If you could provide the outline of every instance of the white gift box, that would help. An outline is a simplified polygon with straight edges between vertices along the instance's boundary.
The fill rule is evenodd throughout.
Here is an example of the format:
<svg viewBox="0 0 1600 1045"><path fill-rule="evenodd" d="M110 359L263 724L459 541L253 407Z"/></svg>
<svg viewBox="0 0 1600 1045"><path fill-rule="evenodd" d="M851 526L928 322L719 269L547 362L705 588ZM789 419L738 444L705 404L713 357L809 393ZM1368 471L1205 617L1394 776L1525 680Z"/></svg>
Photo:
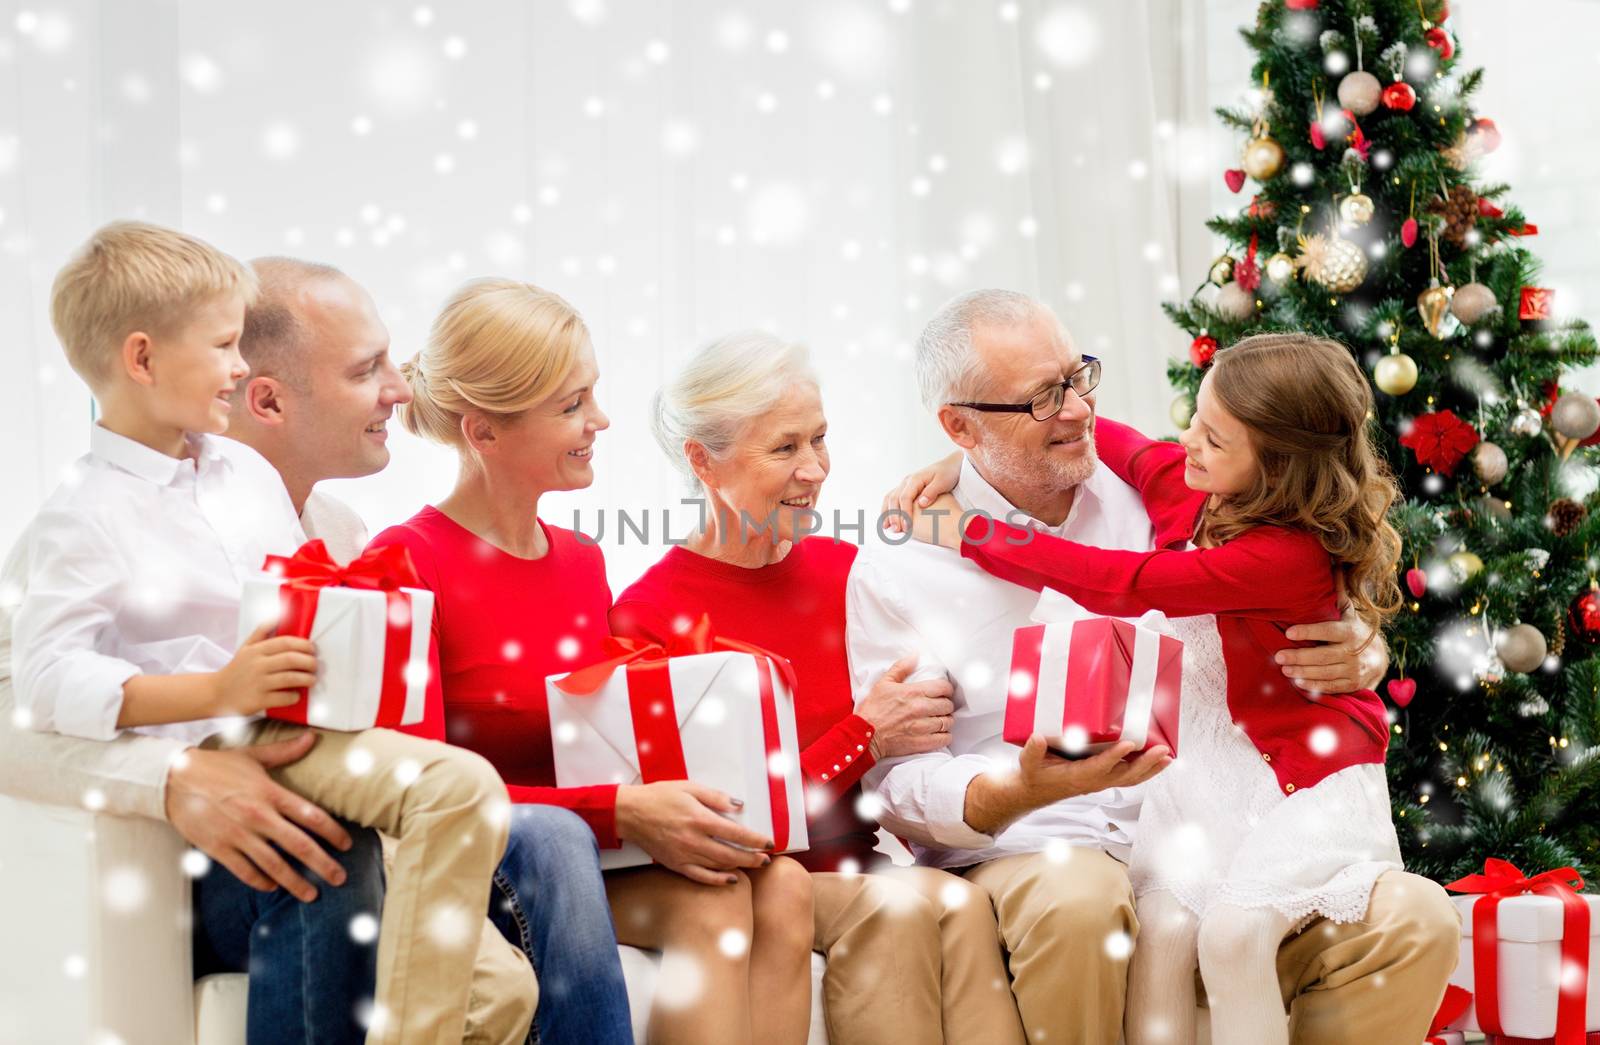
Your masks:
<svg viewBox="0 0 1600 1045"><path fill-rule="evenodd" d="M1547 1039L1555 1035L1559 984L1562 971L1563 903L1554 896L1527 894L1501 899L1497 912L1498 948L1498 993L1502 1035L1520 1038ZM1600 895L1579 894L1590 910L1590 936L1587 942L1587 1031L1600 1030L1600 926ZM1451 897L1463 922L1459 964L1449 982L1475 992L1473 906L1481 897L1471 895ZM1475 1000L1462 1017L1451 1024L1449 1029L1480 1031Z"/></svg>
<svg viewBox="0 0 1600 1045"><path fill-rule="evenodd" d="M390 703L399 714L382 715L390 609L387 592L330 586L319 590L309 639L316 645L317 679L299 704L270 710L269 717L342 732L415 724L424 718L434 596L430 590L415 588L398 589L410 606L409 643L401 669L404 686L404 704ZM280 622L282 578L264 572L244 582L238 632L240 643L263 624Z"/></svg>
<svg viewBox="0 0 1600 1045"><path fill-rule="evenodd" d="M641 743L671 743L676 736L689 780L724 791L745 804L728 818L774 838L778 852L804 851L808 846L799 745L791 693L772 663L749 653L720 651L654 661L654 669L638 664L617 668L596 692L580 695L565 692L556 683L567 676L552 676L546 681L557 786L568 787L613 783L627 785L656 782L641 767ZM640 670L664 671L670 681L671 708L651 707L657 713L672 712L659 725L637 730L630 688ZM621 849L602 849L600 863L605 870L652 863L650 856L636 845L625 842ZM762 668L770 679L771 708L762 708ZM768 729L776 725L777 747L768 746Z"/></svg>

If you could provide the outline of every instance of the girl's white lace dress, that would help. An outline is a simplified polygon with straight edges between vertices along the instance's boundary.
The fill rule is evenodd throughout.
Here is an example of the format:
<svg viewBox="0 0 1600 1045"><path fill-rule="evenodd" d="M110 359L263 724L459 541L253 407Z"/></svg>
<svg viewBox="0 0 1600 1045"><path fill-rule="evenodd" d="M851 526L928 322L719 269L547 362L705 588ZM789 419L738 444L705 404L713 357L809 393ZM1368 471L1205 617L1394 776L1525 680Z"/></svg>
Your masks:
<svg viewBox="0 0 1600 1045"><path fill-rule="evenodd" d="M1250 908L1272 907L1298 925L1316 914L1340 923L1362 920L1377 876L1403 866L1390 810L1385 770L1381 763L1346 766L1313 786L1284 795L1270 766L1230 716L1226 700L1227 674L1214 615L1171 619L1176 634L1184 643L1178 757L1147 785L1130 862L1130 875L1136 895L1167 889L1187 908L1202 918L1216 904Z"/></svg>

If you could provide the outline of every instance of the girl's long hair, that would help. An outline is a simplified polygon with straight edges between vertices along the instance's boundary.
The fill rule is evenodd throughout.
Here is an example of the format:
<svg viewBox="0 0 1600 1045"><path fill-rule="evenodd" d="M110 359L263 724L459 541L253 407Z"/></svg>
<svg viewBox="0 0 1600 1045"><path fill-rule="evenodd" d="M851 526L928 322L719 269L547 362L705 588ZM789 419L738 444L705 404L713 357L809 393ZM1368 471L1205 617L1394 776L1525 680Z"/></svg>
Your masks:
<svg viewBox="0 0 1600 1045"><path fill-rule="evenodd" d="M1402 542L1386 515L1399 494L1393 475L1372 444L1373 396L1368 380L1347 348L1335 341L1299 333L1268 333L1248 337L1216 355L1208 386L1222 408L1245 425L1261 467L1250 489L1219 501L1205 511L1195 539L1220 544L1259 524L1291 527L1313 532L1334 562L1354 612L1376 632L1402 605L1396 572Z"/></svg>

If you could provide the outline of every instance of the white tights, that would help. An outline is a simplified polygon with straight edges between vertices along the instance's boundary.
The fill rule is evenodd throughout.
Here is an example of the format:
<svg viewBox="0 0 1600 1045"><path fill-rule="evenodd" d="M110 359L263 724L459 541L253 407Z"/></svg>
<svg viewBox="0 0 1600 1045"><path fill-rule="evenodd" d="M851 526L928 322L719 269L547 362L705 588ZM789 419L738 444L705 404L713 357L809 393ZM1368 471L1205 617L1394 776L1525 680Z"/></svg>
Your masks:
<svg viewBox="0 0 1600 1045"><path fill-rule="evenodd" d="M1252 1045L1288 1045L1287 1021L1276 973L1277 951L1295 923L1271 908L1214 907L1202 922L1169 892L1159 890L1138 898L1139 936L1130 964L1125 1034L1127 1045L1193 1045L1196 1040L1194 974L1197 964L1206 985L1214 1043L1248 1042Z"/></svg>

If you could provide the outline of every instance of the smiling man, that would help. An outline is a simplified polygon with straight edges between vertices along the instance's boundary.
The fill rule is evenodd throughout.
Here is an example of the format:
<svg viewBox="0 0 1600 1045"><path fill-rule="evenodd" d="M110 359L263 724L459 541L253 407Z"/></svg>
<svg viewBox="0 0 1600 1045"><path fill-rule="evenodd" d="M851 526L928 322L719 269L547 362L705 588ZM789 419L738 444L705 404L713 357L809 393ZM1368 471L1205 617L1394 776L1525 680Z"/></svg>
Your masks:
<svg viewBox="0 0 1600 1045"><path fill-rule="evenodd" d="M905 655L920 656L915 682L937 671L953 682L954 723L946 750L878 762L864 780L882 802L881 823L909 842L918 862L959 872L993 902L1011 975L1011 989L1030 1040L1112 1045L1122 1031L1127 965L1139 929L1127 869L1151 755L1107 769L1099 758L1070 762L1050 756L1037 736L1020 752L1002 738L1014 629L1029 624L1038 593L1000 579L943 548L917 543L867 547L849 577L847 637L856 690ZM983 289L955 298L929 322L918 344L916 366L922 397L962 456L954 497L962 508L1088 545L1142 552L1154 547L1153 528L1137 493L1097 460L1092 436L1101 363L1079 354L1052 311L1023 293ZM1421 1040L1456 956L1458 922L1440 887L1403 871L1380 877L1363 921L1342 926L1317 918L1278 951L1282 995L1295 1045ZM1364 637L1348 620L1289 630L1289 637L1327 642L1325 647L1303 650L1334 678L1371 685L1384 671L1353 653Z"/></svg>

